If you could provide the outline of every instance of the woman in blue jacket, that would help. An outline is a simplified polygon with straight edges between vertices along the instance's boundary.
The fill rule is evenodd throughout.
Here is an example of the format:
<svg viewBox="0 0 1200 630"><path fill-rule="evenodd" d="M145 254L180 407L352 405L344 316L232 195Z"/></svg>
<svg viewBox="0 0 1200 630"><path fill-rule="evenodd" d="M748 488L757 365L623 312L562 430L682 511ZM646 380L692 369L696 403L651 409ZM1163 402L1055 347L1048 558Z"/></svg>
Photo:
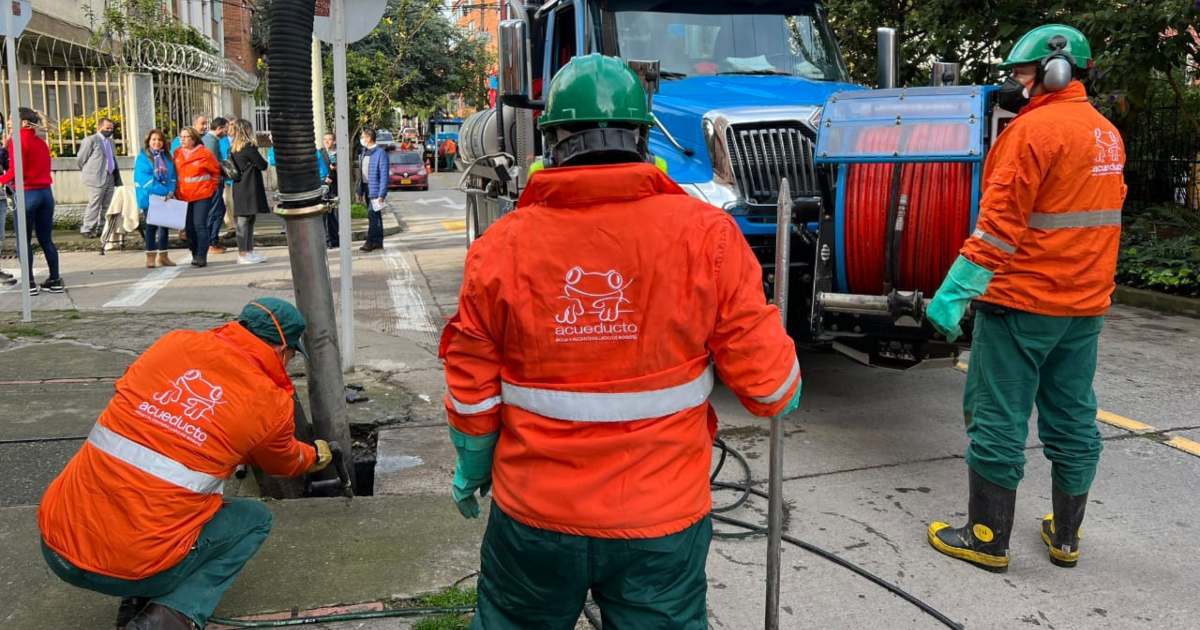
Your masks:
<svg viewBox="0 0 1200 630"><path fill-rule="evenodd" d="M134 169L137 204L141 213L146 214L149 208L151 195L157 195L169 198L174 195L177 179L175 167L168 151L164 133L158 129L152 129L146 136L143 148L137 156ZM176 266L168 257L168 231L166 227L151 225L147 220L145 225L146 267L151 269L157 266Z"/></svg>
<svg viewBox="0 0 1200 630"><path fill-rule="evenodd" d="M368 230L366 240L360 251L368 252L383 248L383 223L382 216L389 184L389 160L386 149L376 143L376 133L374 129L366 128L361 133L360 140L364 149L360 162L363 177L360 187L367 201L368 217Z"/></svg>

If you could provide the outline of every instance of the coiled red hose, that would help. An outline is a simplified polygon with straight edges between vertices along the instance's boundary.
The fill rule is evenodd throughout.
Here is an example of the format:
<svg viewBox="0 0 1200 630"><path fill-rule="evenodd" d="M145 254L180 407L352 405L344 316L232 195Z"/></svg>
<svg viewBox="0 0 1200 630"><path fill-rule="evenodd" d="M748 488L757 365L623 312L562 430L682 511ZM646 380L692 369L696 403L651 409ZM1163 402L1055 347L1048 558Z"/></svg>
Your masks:
<svg viewBox="0 0 1200 630"><path fill-rule="evenodd" d="M894 289L918 290L929 296L938 288L957 255L969 228L971 200L971 166L967 162L907 163L903 167L899 193L908 197ZM890 236L887 225L894 164L853 164L848 169L845 199L845 262L848 288L851 293L879 295L884 292L886 242ZM867 130L858 139L858 149L869 154L890 154L897 150L902 138L906 146L918 146L934 150L949 150L964 147L968 131L964 126L924 125L903 129L899 126Z"/></svg>

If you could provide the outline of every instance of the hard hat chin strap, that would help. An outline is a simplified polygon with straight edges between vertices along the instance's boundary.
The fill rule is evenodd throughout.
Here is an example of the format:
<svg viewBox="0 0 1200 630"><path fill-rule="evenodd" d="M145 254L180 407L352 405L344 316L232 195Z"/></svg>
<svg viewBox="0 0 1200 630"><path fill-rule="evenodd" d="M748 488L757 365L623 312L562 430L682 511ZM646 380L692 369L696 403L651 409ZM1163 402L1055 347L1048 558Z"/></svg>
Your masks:
<svg viewBox="0 0 1200 630"><path fill-rule="evenodd" d="M266 312L275 326L279 335L280 342L280 346L286 350L288 348L286 338L279 322L274 313L269 309L263 305L257 302L250 302L250 305L254 306Z"/></svg>
<svg viewBox="0 0 1200 630"><path fill-rule="evenodd" d="M645 160L647 153L645 130L614 127L599 127L577 131L549 146L548 157L554 166L570 166L573 162L600 163L638 162Z"/></svg>

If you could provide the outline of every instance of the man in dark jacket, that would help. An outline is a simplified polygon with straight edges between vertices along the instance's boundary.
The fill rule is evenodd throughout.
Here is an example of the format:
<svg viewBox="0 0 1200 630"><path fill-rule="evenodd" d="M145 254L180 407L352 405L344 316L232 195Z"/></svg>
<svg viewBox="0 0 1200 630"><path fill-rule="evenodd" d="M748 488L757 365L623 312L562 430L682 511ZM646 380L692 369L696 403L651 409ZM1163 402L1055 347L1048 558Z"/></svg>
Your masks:
<svg viewBox="0 0 1200 630"><path fill-rule="evenodd" d="M366 240L360 251L369 252L383 247L383 226L382 213L385 208L390 166L387 152L383 147L376 144L376 133L374 129L364 128L360 136L360 140L364 149L361 160L362 181L359 187L367 200L369 225Z"/></svg>

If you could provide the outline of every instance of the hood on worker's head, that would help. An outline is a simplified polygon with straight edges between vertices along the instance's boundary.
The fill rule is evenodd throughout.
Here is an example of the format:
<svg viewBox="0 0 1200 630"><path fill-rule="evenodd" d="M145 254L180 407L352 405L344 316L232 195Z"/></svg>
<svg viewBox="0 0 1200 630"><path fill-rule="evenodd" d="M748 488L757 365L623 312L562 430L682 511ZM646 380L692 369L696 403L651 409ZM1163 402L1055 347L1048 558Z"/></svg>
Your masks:
<svg viewBox="0 0 1200 630"><path fill-rule="evenodd" d="M237 320L248 330L268 344L274 347L285 346L307 357L307 353L302 341L302 337L307 325L305 318L295 306L281 298L265 297L250 301L242 310Z"/></svg>
<svg viewBox="0 0 1200 630"><path fill-rule="evenodd" d="M654 194L687 194L655 164L643 162L631 162L614 164L558 167L538 171L531 177L518 202L518 207L541 203L557 207L580 206L597 203L637 199Z"/></svg>

